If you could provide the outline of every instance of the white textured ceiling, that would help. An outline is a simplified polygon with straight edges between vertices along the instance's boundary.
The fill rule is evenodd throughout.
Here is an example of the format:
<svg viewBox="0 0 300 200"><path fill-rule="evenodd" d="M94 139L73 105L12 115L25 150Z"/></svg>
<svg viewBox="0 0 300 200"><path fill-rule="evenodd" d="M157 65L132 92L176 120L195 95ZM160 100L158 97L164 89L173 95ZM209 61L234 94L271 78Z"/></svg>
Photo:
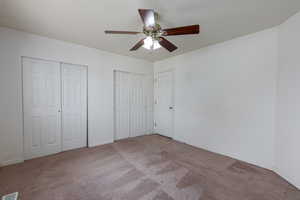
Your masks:
<svg viewBox="0 0 300 200"><path fill-rule="evenodd" d="M0 26L8 27L57 39L76 43L87 46L96 48L107 51L152 61L156 61L180 54L206 46L265 29L279 24L295 13L300 10L300 0L0 0ZM103 31L107 29L116 30L126 30L139 31L143 28L137 9L141 8L152 8L160 14L160 23L163 28L167 28L186 25L201 24L201 35L179 36L171 36L167 38L180 48L172 53L162 49L152 52L141 48L135 52L128 51L143 35L105 35Z"/></svg>

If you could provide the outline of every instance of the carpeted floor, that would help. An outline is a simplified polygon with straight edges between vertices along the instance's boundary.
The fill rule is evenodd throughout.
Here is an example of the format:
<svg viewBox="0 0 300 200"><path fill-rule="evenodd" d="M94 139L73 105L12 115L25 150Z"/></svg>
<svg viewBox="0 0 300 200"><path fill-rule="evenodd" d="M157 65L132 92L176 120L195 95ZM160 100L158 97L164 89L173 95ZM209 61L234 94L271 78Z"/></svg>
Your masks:
<svg viewBox="0 0 300 200"><path fill-rule="evenodd" d="M110 144L88 149L81 149L62 153L46 157L31 160L21 164L0 168L0 195L12 192L19 191L21 195L21 200L135 200L139 199L144 200L300 200L300 191L295 188L273 172L226 157L203 150L156 135L150 135L120 141Z"/></svg>

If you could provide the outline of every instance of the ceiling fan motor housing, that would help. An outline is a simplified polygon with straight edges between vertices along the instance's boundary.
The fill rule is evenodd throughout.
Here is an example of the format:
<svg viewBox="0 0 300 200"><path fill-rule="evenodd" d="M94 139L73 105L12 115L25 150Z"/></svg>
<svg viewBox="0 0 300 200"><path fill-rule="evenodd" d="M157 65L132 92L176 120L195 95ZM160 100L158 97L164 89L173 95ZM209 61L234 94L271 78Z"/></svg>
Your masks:
<svg viewBox="0 0 300 200"><path fill-rule="evenodd" d="M144 25L143 32L147 37L151 37L156 40L160 40L160 38L164 33L161 27L157 22L154 26L147 27L145 26Z"/></svg>

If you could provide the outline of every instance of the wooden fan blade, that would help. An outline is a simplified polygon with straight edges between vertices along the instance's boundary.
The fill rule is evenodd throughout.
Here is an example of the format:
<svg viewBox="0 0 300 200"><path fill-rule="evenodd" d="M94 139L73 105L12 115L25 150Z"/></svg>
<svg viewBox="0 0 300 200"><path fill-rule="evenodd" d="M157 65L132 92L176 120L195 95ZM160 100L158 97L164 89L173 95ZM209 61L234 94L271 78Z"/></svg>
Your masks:
<svg viewBox="0 0 300 200"><path fill-rule="evenodd" d="M144 45L144 39L141 40L134 46L130 49L130 51L134 51L138 49L142 46Z"/></svg>
<svg viewBox="0 0 300 200"><path fill-rule="evenodd" d="M162 34L165 36L180 35L193 34L199 34L200 30L200 25L193 25L189 26L179 27L167 29L163 29L164 33Z"/></svg>
<svg viewBox="0 0 300 200"><path fill-rule="evenodd" d="M108 34L133 34L133 35L141 33L141 32L127 31L118 31L106 30L105 33Z"/></svg>
<svg viewBox="0 0 300 200"><path fill-rule="evenodd" d="M169 41L166 39L162 37L160 37L159 43L162 47L166 48L169 52L172 52L177 49L177 47Z"/></svg>
<svg viewBox="0 0 300 200"><path fill-rule="evenodd" d="M150 9L139 9L138 11L145 26L148 27L153 27L155 24L155 17L154 10Z"/></svg>

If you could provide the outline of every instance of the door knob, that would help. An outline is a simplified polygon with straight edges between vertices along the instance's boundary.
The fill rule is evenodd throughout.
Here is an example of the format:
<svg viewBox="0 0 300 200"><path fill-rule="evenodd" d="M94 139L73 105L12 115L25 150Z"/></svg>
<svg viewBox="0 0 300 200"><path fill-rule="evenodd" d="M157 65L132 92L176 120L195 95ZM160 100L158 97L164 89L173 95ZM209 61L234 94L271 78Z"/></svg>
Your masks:
<svg viewBox="0 0 300 200"><path fill-rule="evenodd" d="M173 109L173 107L169 107L169 109Z"/></svg>

